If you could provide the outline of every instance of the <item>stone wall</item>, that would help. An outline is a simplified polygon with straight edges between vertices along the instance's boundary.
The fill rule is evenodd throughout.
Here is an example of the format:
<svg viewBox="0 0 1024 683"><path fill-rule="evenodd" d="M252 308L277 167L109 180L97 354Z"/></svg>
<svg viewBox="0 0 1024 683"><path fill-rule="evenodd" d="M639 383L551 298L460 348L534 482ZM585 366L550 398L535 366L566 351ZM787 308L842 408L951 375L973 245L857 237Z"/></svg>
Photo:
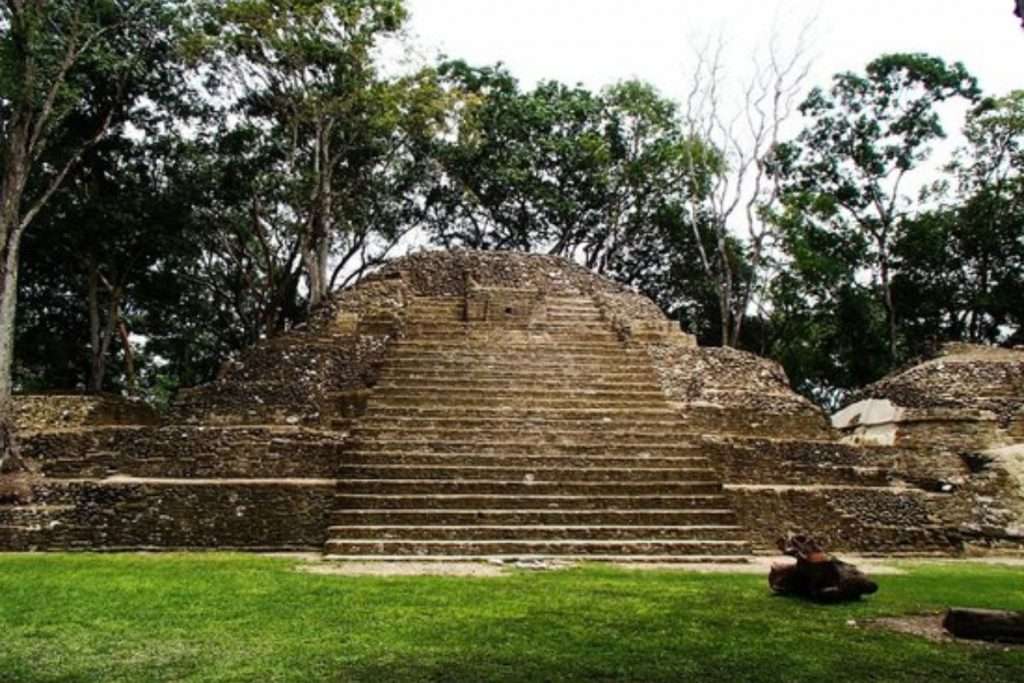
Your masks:
<svg viewBox="0 0 1024 683"><path fill-rule="evenodd" d="M77 428L101 425L136 424L159 424L159 417L152 409L142 402L128 400L121 397L107 394L50 394L18 395L13 398L16 428L20 431L35 431L47 429Z"/></svg>
<svg viewBox="0 0 1024 683"><path fill-rule="evenodd" d="M465 296L472 287L502 287L541 291L550 295L591 294L604 291L613 292L627 291L624 287L595 274L583 267L557 256L490 251L457 250L449 251L424 250L395 260L387 264L361 284L399 279L417 296L437 297L448 296Z"/></svg>
<svg viewBox="0 0 1024 683"><path fill-rule="evenodd" d="M789 531L810 533L831 551L873 554L915 553L932 552L947 554L962 551L962 541L956 530L933 518L930 510L935 504L925 492L911 490L780 486L739 486L727 486L727 492L737 512L739 524L747 530L756 551L772 554L777 552L775 541Z"/></svg>
<svg viewBox="0 0 1024 683"><path fill-rule="evenodd" d="M179 392L171 419L175 423L223 425L304 425L331 428L345 425L337 418L351 418L351 408L359 404L348 399L373 386L390 345L403 334L407 304L411 296L405 282L394 278L383 277L345 291L331 299L313 314L307 324L280 336L262 341L226 365L215 382Z"/></svg>
<svg viewBox="0 0 1024 683"><path fill-rule="evenodd" d="M752 545L761 552L775 553L775 541L787 533L811 533L834 551L870 553L959 552L963 548L962 529L978 517L968 490L974 476L964 459L952 454L896 448L865 448L833 442L792 439L772 439L719 436L705 439L701 447L726 485L726 490Z"/></svg>
<svg viewBox="0 0 1024 683"><path fill-rule="evenodd" d="M409 312L418 298L464 297L469 320L533 322L549 298L591 296L623 344L624 353L649 358L663 392L680 417L678 436L711 462L754 546L767 552L786 531L808 531L835 550L868 552L955 551L964 543L1011 543L1024 511L1016 496L1021 484L999 461L986 462L972 447L994 427L1011 443L1024 438L1022 377L1011 351L1009 368L994 369L992 354L975 350L900 378L892 378L866 393L902 400L911 419L890 448L867 448L839 443L821 411L791 390L779 365L733 349L701 348L646 298L557 257L463 251L423 252L391 262L364 282L330 299L304 326L256 345L226 364L217 382L182 392L166 425L142 406L111 397L23 397L17 402L17 420L33 475L0 479L0 549L242 548L247 549L314 549L322 546L351 422L363 414L393 342L413 333Z"/></svg>
<svg viewBox="0 0 1024 683"><path fill-rule="evenodd" d="M832 440L834 435L823 412L791 389L784 371L778 364L748 353L728 348L699 348L668 344L648 344L643 347L651 359L665 393L677 406L686 424L694 430L709 433L757 434Z"/></svg>
<svg viewBox="0 0 1024 683"><path fill-rule="evenodd" d="M35 483L21 499L31 499L30 503L15 504L0 492L0 547L9 550L89 550L213 548L255 550L318 550L322 545L336 485L330 479L318 482L203 480L125 480L118 481L56 480Z"/></svg>
<svg viewBox="0 0 1024 683"><path fill-rule="evenodd" d="M343 434L299 428L224 428L180 426L154 428L144 426L44 432L26 435L21 444L22 454L31 459L44 476L52 478L102 478L119 475L139 477L196 478L321 478L334 476L346 440Z"/></svg>

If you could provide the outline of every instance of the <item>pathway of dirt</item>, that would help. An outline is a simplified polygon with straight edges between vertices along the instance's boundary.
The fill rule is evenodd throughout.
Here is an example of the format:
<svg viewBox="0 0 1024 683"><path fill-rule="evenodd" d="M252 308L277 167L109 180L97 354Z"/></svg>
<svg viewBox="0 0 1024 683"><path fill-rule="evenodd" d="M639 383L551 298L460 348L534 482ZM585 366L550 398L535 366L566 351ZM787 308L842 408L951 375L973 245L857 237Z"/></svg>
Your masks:
<svg viewBox="0 0 1024 683"><path fill-rule="evenodd" d="M863 627L872 628L921 637L933 642L948 644L960 644L990 649L1009 650L1024 649L1024 644L1016 644L996 643L958 638L952 635L943 628L942 624L944 617L944 613L936 613L872 619L864 622L851 622L850 625L855 628Z"/></svg>
<svg viewBox="0 0 1024 683"><path fill-rule="evenodd" d="M320 555L313 553L274 553L271 555L301 560L297 570L316 574L358 576L454 576L487 577L503 576L514 570L544 571L565 569L588 564L576 562L532 560L527 558L519 561L487 562L422 560L412 559L405 561L324 561ZM970 563L1007 566L1024 570L1024 557L983 557L956 559L950 558L883 558L841 554L840 559L853 564L871 576L902 575L914 567L932 564L952 565ZM774 563L792 563L793 559L783 556L754 556L744 563L593 563L598 566L605 566L638 571L656 571L766 575Z"/></svg>

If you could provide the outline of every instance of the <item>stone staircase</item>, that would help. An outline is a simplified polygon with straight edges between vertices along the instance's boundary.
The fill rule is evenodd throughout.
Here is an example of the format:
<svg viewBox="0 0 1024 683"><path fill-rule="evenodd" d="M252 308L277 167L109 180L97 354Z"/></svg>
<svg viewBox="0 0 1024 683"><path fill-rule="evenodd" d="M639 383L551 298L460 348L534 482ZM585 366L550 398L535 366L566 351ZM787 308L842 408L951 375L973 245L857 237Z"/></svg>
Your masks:
<svg viewBox="0 0 1024 683"><path fill-rule="evenodd" d="M680 433L678 419L664 398L646 358L626 350L589 296L548 297L543 315L527 319L466 321L466 298L422 298L412 303L406 336L391 351L364 415L358 422L341 472L325 550L329 557L341 559L396 559L561 558L644 561L741 561L750 551L715 473L693 440Z"/></svg>

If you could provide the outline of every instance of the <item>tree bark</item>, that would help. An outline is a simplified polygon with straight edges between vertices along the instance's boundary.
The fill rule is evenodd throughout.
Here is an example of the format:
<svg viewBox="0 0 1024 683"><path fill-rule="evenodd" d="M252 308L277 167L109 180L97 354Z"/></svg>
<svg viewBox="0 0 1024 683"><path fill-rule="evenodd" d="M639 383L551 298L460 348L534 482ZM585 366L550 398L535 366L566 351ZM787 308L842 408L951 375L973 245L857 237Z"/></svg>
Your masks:
<svg viewBox="0 0 1024 683"><path fill-rule="evenodd" d="M17 288L20 242L22 231L20 224L20 194L24 187L24 173L15 167L24 162L24 158L19 159L16 152L9 156L0 199L0 470L19 463L15 439L12 397L13 389L12 373L14 354L14 329L17 300ZM16 143L18 134L15 130L11 143Z"/></svg>
<svg viewBox="0 0 1024 683"><path fill-rule="evenodd" d="M120 311L118 311L118 331L122 344L124 356L126 382L129 392L134 393L137 387L134 355L129 332Z"/></svg>
<svg viewBox="0 0 1024 683"><path fill-rule="evenodd" d="M102 388L102 384L104 372L105 354L101 353L101 325L99 307L99 283L98 268L94 257L90 255L89 262L88 290L87 295L89 314L90 336L90 371L88 387L91 392L99 392Z"/></svg>
<svg viewBox="0 0 1024 683"><path fill-rule="evenodd" d="M889 261L886 242L882 241L879 245L880 251L880 277L883 294L883 302L887 316L888 336L890 361L895 363L897 356L897 326L895 305L892 293Z"/></svg>

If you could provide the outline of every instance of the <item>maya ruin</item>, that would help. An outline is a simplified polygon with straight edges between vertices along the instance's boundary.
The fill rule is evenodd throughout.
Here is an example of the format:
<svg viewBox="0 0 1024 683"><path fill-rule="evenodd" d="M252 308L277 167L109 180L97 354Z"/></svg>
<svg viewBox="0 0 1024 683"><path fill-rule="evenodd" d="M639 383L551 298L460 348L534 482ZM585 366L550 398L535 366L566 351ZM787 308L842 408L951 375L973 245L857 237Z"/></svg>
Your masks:
<svg viewBox="0 0 1024 683"><path fill-rule="evenodd" d="M0 503L0 550L167 550L171 549L316 550L336 558L462 558L527 557L670 561L735 560L773 551L778 538L790 531L807 532L835 551L887 554L954 554L1019 550L1024 542L1024 352L959 346L872 386L832 420L791 389L780 366L756 356L727 348L702 348L647 299L564 259L529 254L425 251L397 259L319 309L307 325L250 349L224 368L216 382L181 393L169 419L117 398L61 395L18 398L18 428L31 475L5 475Z"/></svg>

